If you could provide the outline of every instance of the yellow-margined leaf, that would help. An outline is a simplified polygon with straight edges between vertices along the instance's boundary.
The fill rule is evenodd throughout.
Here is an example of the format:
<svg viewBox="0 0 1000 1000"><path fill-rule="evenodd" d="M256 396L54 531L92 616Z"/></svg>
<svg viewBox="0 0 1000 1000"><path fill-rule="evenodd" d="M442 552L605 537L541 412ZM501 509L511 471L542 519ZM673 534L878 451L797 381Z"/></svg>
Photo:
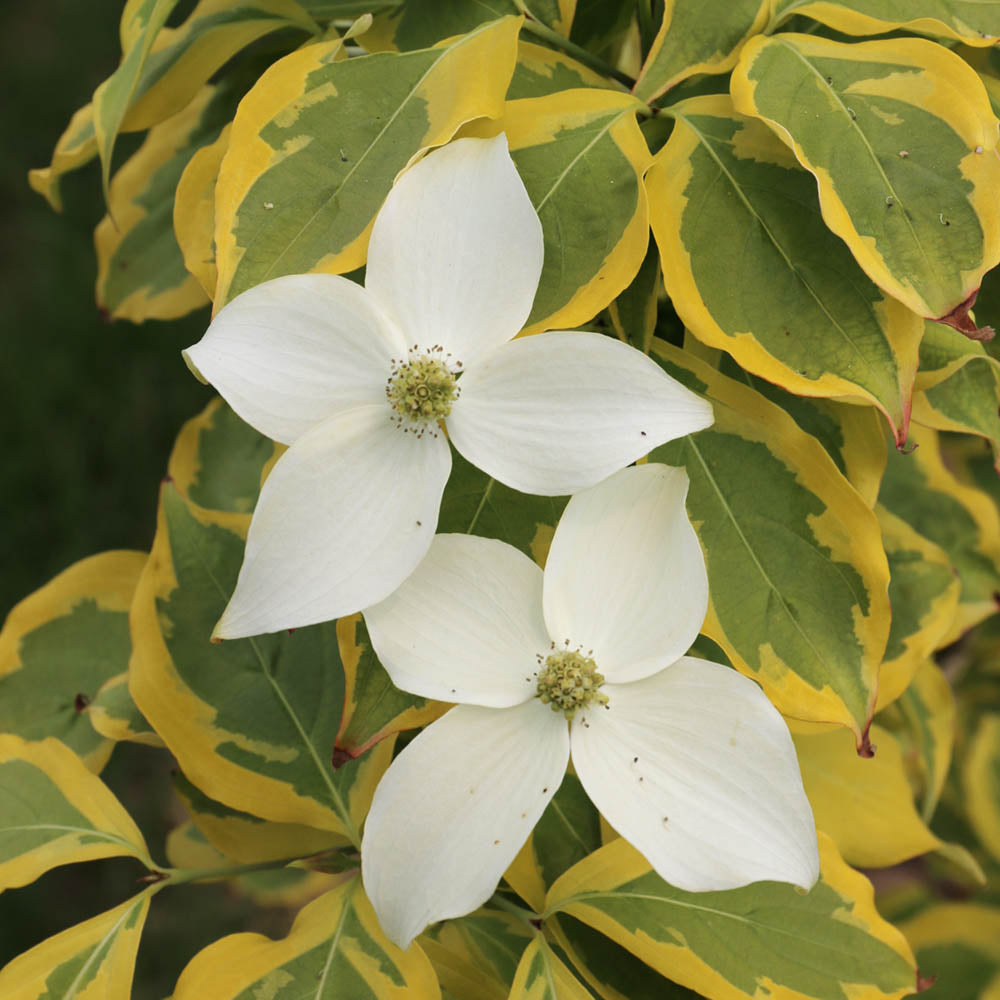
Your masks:
<svg viewBox="0 0 1000 1000"><path fill-rule="evenodd" d="M441 47L402 54L382 53L338 62L341 40L310 45L274 63L243 100L235 120L216 188L216 243L219 282L215 297L216 309L258 282L285 274L312 271L343 273L364 263L370 226L396 175L424 150L447 142L461 125L477 117L499 117L516 58L520 17L507 17L485 25Z"/></svg>
<svg viewBox="0 0 1000 1000"><path fill-rule="evenodd" d="M835 731L827 734L794 736L804 784L818 828L832 838L845 862L859 867L872 868L887 867L937 849L970 871L975 878L983 878L978 866L963 847L945 843L929 829L916 811L899 744L890 732L877 725L872 726L871 739L876 751L872 759L863 759L854 754L845 734Z"/></svg>
<svg viewBox="0 0 1000 1000"><path fill-rule="evenodd" d="M495 910L480 909L469 915L432 925L417 938L418 943L429 959L446 994L456 1000L507 1000L523 952L532 940L530 926L512 915Z"/></svg>
<svg viewBox="0 0 1000 1000"><path fill-rule="evenodd" d="M0 994L7 1000L97 1000L128 1000L132 995L132 985L137 951L153 890L148 889L119 906L60 933L15 958L0 971Z"/></svg>
<svg viewBox="0 0 1000 1000"><path fill-rule="evenodd" d="M624 838L611 842L571 868L548 892L546 915L567 913L600 931L665 976L713 1000L749 1000L767 995L784 1000L844 1000L845 996L877 1000L896 1000L912 993L916 978L912 955L903 936L876 913L870 882L844 864L830 838L820 835L821 879L807 895L784 883L762 882L727 892L687 893L669 886L652 871L647 861Z"/></svg>
<svg viewBox="0 0 1000 1000"><path fill-rule="evenodd" d="M110 205L109 182L114 147L122 124L138 85L148 57L157 36L176 4L178 0L128 0L121 17L120 32L122 59L114 73L98 86L93 95L93 121L97 150L101 163L102 183L106 202Z"/></svg>
<svg viewBox="0 0 1000 1000"><path fill-rule="evenodd" d="M917 763L923 779L923 797L921 815L925 822L930 822L940 797L950 765L955 734L955 719L956 711L954 693L943 671L933 660L927 659L920 665L911 683L898 702L901 711L909 726L911 742L915 749Z"/></svg>
<svg viewBox="0 0 1000 1000"><path fill-rule="evenodd" d="M360 843L359 829L377 783L392 757L392 739L381 742L360 759L333 767L334 740L343 708L344 680L333 623L212 645L208 639L234 588L242 557L249 516L207 510L187 501L168 483L163 486L155 540L149 562L140 580L130 616L134 651L130 667L130 689L136 703L159 733L193 783L227 806L276 822L298 824L345 834L354 844Z"/></svg>
<svg viewBox="0 0 1000 1000"><path fill-rule="evenodd" d="M97 144L93 116L93 105L89 103L74 113L66 129L56 144L50 165L44 168L37 168L29 171L28 178L31 188L46 198L53 210L62 211L62 202L60 188L60 179L62 175L84 165L97 155Z"/></svg>
<svg viewBox="0 0 1000 1000"><path fill-rule="evenodd" d="M181 774L175 774L173 782L174 788L198 828L211 846L233 861L243 864L296 858L350 845L342 835L300 825L269 822L247 813L227 807L207 796Z"/></svg>
<svg viewBox="0 0 1000 1000"><path fill-rule="evenodd" d="M817 440L802 430L789 415L751 388L730 379L663 341L655 340L651 357L691 389L706 394L714 406L715 424L707 430L654 450L650 459L686 467L690 480L687 508L706 555L712 598L703 632L720 645L735 666L759 682L780 711L789 717L815 722L834 722L851 728L861 749L876 697L877 673L889 632L888 566L876 517Z"/></svg>
<svg viewBox="0 0 1000 1000"><path fill-rule="evenodd" d="M892 619L889 637L879 673L877 711L896 700L908 687L921 664L941 646L953 623L960 594L960 584L948 556L938 545L921 535L907 522L882 506L877 506L876 511L890 568L889 598L892 611Z"/></svg>
<svg viewBox="0 0 1000 1000"><path fill-rule="evenodd" d="M760 31L768 21L769 0L675 0L665 0L662 20L634 89L635 95L645 101L653 101L681 80L696 74L722 73L731 69L736 63L740 47L749 38Z"/></svg>
<svg viewBox="0 0 1000 1000"><path fill-rule="evenodd" d="M655 245L650 243L640 269L631 283L608 307L608 313L617 336L623 341L648 354L656 328L658 296L662 282L659 258Z"/></svg>
<svg viewBox="0 0 1000 1000"><path fill-rule="evenodd" d="M215 141L197 150L188 162L178 183L174 199L173 218L174 235L179 246L187 269L197 280L209 298L214 294L218 276L215 260L214 229L215 223L215 189L222 160L228 147L231 126L227 125Z"/></svg>
<svg viewBox="0 0 1000 1000"><path fill-rule="evenodd" d="M133 742L149 746L160 747L166 746L136 706L128 690L128 673L126 671L109 679L103 684L86 711L94 729L106 738L118 742Z"/></svg>
<svg viewBox="0 0 1000 1000"><path fill-rule="evenodd" d="M506 97L508 101L544 96L564 90L588 87L603 89L615 86L613 82L561 52L520 39L518 43L517 61Z"/></svg>
<svg viewBox="0 0 1000 1000"><path fill-rule="evenodd" d="M1000 34L1000 12L994 4L965 0L777 0L772 15L772 25L796 14L807 16L846 34L855 35L876 35L903 28L913 32L959 40L974 46L991 46Z"/></svg>
<svg viewBox="0 0 1000 1000"><path fill-rule="evenodd" d="M942 548L957 571L961 587L958 607L951 628L937 641L943 646L955 640L969 628L997 611L996 595L1000 590L1000 518L993 500L980 490L960 483L942 461L937 431L914 425L910 438L917 447L911 453L890 453L879 499L882 504L905 521L919 533Z"/></svg>
<svg viewBox="0 0 1000 1000"><path fill-rule="evenodd" d="M965 808L970 822L983 845L995 859L1000 860L1000 713L987 713L979 721L962 766L962 786L965 798Z"/></svg>
<svg viewBox="0 0 1000 1000"><path fill-rule="evenodd" d="M541 221L545 242L545 262L525 332L531 333L554 328L572 328L592 318L630 284L644 260L649 238L648 206L642 179L651 159L635 117L642 104L633 97L616 91L589 88L560 91L544 97L508 102L501 120L474 124L462 134L485 136L506 132L511 153Z"/></svg>
<svg viewBox="0 0 1000 1000"><path fill-rule="evenodd" d="M666 289L684 323L699 340L730 353L744 369L799 395L846 398L875 404L886 416L898 441L904 441L923 325L919 317L880 290L860 272L850 252L823 222L812 177L763 123L737 113L727 95L711 95L682 101L668 109L677 124L647 175L652 226L660 251Z"/></svg>
<svg viewBox="0 0 1000 1000"><path fill-rule="evenodd" d="M535 938L524 951L509 995L509 1000L590 1000L591 994L579 981L574 974L558 957L540 933Z"/></svg>
<svg viewBox="0 0 1000 1000"><path fill-rule="evenodd" d="M982 360L996 367L1000 364L989 355L981 342L971 340L950 327L931 321L925 321L923 336L920 343L919 364L914 387L919 390L928 390L948 379L970 363Z"/></svg>
<svg viewBox="0 0 1000 1000"><path fill-rule="evenodd" d="M0 890L29 884L51 868L68 863L117 856L134 856L150 868L154 867L142 837L131 818L99 778L89 772L81 760L61 742L52 738L32 743L11 734L0 734Z"/></svg>
<svg viewBox="0 0 1000 1000"><path fill-rule="evenodd" d="M194 274L189 273L173 232L174 194L183 171L196 150L215 141L232 112L235 97L223 89L207 86L183 111L153 128L139 149L116 174L111 183L108 213L95 230L98 270L96 293L98 305L113 317L140 323L148 319L174 319L210 301Z"/></svg>
<svg viewBox="0 0 1000 1000"><path fill-rule="evenodd" d="M114 550L79 561L12 608L0 635L0 730L34 740L50 736L58 738L78 754L92 771L101 771L113 748L110 738L92 725L93 717L88 709L104 683L127 668L131 649L128 628L128 611L139 576L146 562L146 553Z"/></svg>
<svg viewBox="0 0 1000 1000"><path fill-rule="evenodd" d="M265 35L280 29L295 28L311 34L318 33L319 27L295 0L200 0L181 26L160 30L150 51L121 127L123 131L143 130L161 122L183 109L219 68L238 52Z"/></svg>
<svg viewBox="0 0 1000 1000"><path fill-rule="evenodd" d="M440 1000L440 991L433 969L417 944L403 952L384 937L357 877L318 898L301 910L287 937L275 942L259 934L238 934L225 937L202 950L181 973L172 1000L232 1000L254 997L270 1000L340 1000L348 997L352 1000Z"/></svg>
<svg viewBox="0 0 1000 1000"><path fill-rule="evenodd" d="M846 44L807 35L785 33L769 38L758 36L746 44L732 78L732 94L737 111L764 119L817 178L824 221L844 241L872 280L921 316L944 321L981 338L968 314L983 275L1000 260L1000 213L994 196L1000 182L1000 159L997 155L998 126L979 76L961 58L940 45L916 38Z"/></svg>
<svg viewBox="0 0 1000 1000"><path fill-rule="evenodd" d="M260 906L275 906L299 908L335 886L339 881L351 875L333 876L296 867L286 867L253 872L234 878L221 875L217 880L227 882L227 887L247 896ZM166 855L171 866L192 870L222 870L233 867L233 860L215 848L192 821L188 821L170 831L166 840Z"/></svg>
<svg viewBox="0 0 1000 1000"><path fill-rule="evenodd" d="M924 994L928 1000L965 1000L996 1000L1000 994L1000 908L970 902L962 903L940 903L924 910L900 926L916 953L922 974L937 982Z"/></svg>

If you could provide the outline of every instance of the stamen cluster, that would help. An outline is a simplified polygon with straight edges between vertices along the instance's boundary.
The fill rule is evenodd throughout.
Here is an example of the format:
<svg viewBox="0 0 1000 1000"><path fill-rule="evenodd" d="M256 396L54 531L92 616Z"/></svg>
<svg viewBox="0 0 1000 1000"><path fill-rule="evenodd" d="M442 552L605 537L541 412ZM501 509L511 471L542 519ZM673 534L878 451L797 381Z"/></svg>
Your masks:
<svg viewBox="0 0 1000 1000"><path fill-rule="evenodd" d="M543 704L549 704L554 712L563 712L567 720L572 720L577 710L593 704L604 705L608 704L608 696L598 690L604 682L604 676L598 672L594 660L578 651L565 650L553 653L547 657L537 675L537 694Z"/></svg>
<svg viewBox="0 0 1000 1000"><path fill-rule="evenodd" d="M451 354L445 354L442 346L436 345L425 353L412 355L409 360L393 360L391 373L386 385L386 396L395 413L394 420L404 431L416 433L419 438L429 430L433 434L438 421L448 416L459 392L456 376L450 368ZM461 362L454 362L454 367L461 368ZM412 352L418 351L418 345L413 345Z"/></svg>

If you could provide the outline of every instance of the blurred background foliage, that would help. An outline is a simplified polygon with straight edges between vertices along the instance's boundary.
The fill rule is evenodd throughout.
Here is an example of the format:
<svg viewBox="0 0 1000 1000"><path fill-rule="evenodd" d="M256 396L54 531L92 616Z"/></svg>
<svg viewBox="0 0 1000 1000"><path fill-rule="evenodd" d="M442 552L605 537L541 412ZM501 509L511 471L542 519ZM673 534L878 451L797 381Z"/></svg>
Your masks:
<svg viewBox="0 0 1000 1000"><path fill-rule="evenodd" d="M27 186L27 170L48 164L54 144L72 115L117 64L121 0L40 0L32 3L0 3L0 55L6 99L0 103L0 127L5 138L0 170L3 209L0 230L4 328L0 384L4 460L0 465L0 615L76 560L112 548L148 549L153 538L158 488L179 425L206 405L211 392L189 376L179 351L200 337L207 322L207 309L173 323L148 322L141 329L127 322L106 322L94 303L95 260L92 231L104 212L96 163L63 179L65 211L59 216ZM223 934L246 930L282 935L291 921L287 912L262 909L217 884L160 895L147 923L134 988L135 1000L160 1000L170 994L180 969L197 950ZM29 887L0 895L0 966L48 936L119 903L135 892L141 866L129 861L111 860L56 869ZM137 819L156 859L163 860L165 836L185 815L168 790L173 762L168 752L121 743L102 777ZM125 135L116 150L116 164L125 160L140 138ZM180 3L170 23L182 21L193 3Z"/></svg>

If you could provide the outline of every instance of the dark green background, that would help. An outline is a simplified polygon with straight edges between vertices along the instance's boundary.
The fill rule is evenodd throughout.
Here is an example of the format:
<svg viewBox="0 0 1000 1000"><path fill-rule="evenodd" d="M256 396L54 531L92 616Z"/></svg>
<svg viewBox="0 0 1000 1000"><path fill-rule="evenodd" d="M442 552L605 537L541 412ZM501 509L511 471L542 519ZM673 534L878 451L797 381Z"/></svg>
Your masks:
<svg viewBox="0 0 1000 1000"><path fill-rule="evenodd" d="M207 310L176 323L107 323L93 301L96 270L92 232L103 213L97 167L93 164L64 179L64 213L57 216L26 182L28 168L48 165L53 147L71 115L118 63L118 23L123 0L11 0L0 4L0 61L5 98L0 103L2 211L0 215L0 259L3 326L0 382L2 458L0 468L0 615L74 561L93 553L119 547L147 549L152 541L159 484L176 430L208 401L211 392L190 377L179 351L200 336L207 322ZM140 952L134 996L139 1000L160 1000L171 993L178 972L195 952L219 936L244 930L283 933L289 918L285 912L260 911L220 886L185 886L162 893L154 900ZM30 887L0 895L0 965L46 937L115 905L136 892L140 866L128 861L107 861L56 869ZM185 816L168 788L173 760L165 751L121 744L103 776L136 817L157 860L163 861L164 835ZM136 146L135 137L120 142L116 165ZM194 5L182 1L172 24Z"/></svg>

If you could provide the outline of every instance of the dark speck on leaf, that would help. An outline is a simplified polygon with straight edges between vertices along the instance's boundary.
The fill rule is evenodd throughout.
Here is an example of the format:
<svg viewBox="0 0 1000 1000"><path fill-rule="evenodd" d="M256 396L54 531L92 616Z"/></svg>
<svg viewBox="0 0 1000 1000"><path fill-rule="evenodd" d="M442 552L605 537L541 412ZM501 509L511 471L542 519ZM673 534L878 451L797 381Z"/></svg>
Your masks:
<svg viewBox="0 0 1000 1000"><path fill-rule="evenodd" d="M84 693L79 693L75 696L74 703L75 712L80 713L90 704L90 697Z"/></svg>
<svg viewBox="0 0 1000 1000"><path fill-rule="evenodd" d="M828 76L827 78L826 76L826 82L830 85L832 85L832 77Z"/></svg>

